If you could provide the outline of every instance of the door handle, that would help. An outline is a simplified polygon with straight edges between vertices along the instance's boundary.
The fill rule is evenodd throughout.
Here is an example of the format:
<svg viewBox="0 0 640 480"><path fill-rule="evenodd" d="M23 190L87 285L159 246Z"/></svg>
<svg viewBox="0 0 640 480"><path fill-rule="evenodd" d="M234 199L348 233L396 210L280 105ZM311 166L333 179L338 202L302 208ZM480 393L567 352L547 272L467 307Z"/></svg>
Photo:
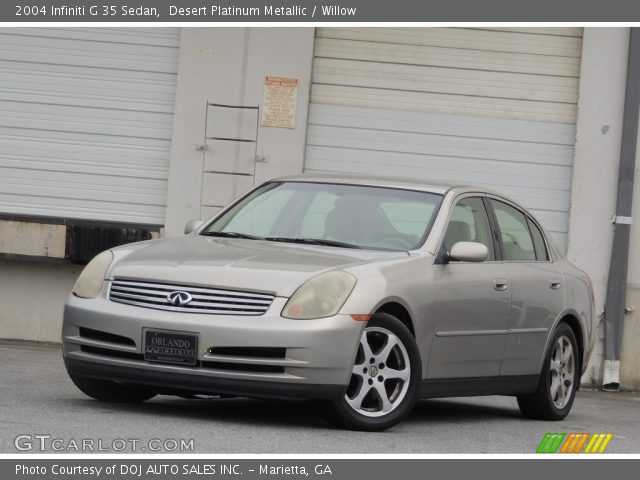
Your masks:
<svg viewBox="0 0 640 480"><path fill-rule="evenodd" d="M496 279L493 281L494 285L494 289L498 291L504 291L508 289L509 283L507 279L503 279L499 278L500 279Z"/></svg>
<svg viewBox="0 0 640 480"><path fill-rule="evenodd" d="M556 278L553 278L549 280L549 288L553 289L554 290L558 290L561 288L561 284L560 280Z"/></svg>

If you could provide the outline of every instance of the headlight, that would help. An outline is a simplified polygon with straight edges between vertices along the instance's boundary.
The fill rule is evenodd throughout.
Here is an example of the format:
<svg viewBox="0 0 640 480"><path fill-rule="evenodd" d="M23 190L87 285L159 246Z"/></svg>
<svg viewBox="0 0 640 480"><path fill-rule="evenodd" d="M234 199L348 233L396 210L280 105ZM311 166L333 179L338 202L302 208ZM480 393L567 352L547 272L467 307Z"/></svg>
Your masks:
<svg viewBox="0 0 640 480"><path fill-rule="evenodd" d="M356 283L356 278L350 273L338 271L321 274L311 279L304 284L294 293L285 306L282 312L282 317L293 319L313 319L333 316L337 314L348 298Z"/></svg>
<svg viewBox="0 0 640 480"><path fill-rule="evenodd" d="M107 250L99 254L88 263L78 278L72 290L73 294L82 298L96 298L100 294L107 269L113 259L113 255L111 251Z"/></svg>

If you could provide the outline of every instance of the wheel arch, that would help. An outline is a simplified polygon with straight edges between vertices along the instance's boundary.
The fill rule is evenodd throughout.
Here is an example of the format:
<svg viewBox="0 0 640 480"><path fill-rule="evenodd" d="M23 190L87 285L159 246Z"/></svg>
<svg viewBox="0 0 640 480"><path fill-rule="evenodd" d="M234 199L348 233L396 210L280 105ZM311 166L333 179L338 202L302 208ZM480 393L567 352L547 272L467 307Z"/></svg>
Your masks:
<svg viewBox="0 0 640 480"><path fill-rule="evenodd" d="M386 313L392 315L402 322L409 330L414 338L416 338L416 336L413 319L409 309L400 299L386 299L379 303L374 310L374 313Z"/></svg>
<svg viewBox="0 0 640 480"><path fill-rule="evenodd" d="M550 347L550 341L553 333L561 323L565 323L571 328L575 335L578 346L578 358L580 362L580 368L581 376L584 372L586 367L585 363L585 353L586 345L585 330L579 319L580 315L575 311L571 309L568 309L557 316L552 327L549 331L544 352L541 359L540 367L540 371L542 371L542 366Z"/></svg>
<svg viewBox="0 0 640 480"><path fill-rule="evenodd" d="M559 320L558 325L561 323L566 323L573 331L575 335L578 346L579 355L580 367L579 371L582 373L584 369L583 365L585 348L584 343L584 333L577 316L572 313L567 313Z"/></svg>

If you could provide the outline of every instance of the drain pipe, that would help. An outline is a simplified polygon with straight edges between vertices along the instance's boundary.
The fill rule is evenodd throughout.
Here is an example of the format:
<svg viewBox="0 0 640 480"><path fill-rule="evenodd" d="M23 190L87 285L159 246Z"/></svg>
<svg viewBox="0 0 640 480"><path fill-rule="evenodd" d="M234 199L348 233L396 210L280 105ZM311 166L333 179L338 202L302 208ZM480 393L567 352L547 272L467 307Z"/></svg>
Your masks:
<svg viewBox="0 0 640 480"><path fill-rule="evenodd" d="M640 107L640 28L631 28L630 33L626 87L619 168L616 212L612 219L615 227L608 279L604 321L605 325L605 357L603 379L603 391L620 391L619 371L624 317L626 313L627 270L630 232L632 220L632 204L635 163Z"/></svg>

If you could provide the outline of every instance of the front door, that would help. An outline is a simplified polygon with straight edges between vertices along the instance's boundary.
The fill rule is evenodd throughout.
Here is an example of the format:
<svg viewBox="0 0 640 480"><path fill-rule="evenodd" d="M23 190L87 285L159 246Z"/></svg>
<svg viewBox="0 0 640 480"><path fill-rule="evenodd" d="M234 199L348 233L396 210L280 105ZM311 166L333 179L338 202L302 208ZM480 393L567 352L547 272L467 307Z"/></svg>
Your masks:
<svg viewBox="0 0 640 480"><path fill-rule="evenodd" d="M427 371L428 378L455 378L494 377L498 375L505 347L508 328L511 293L511 283L508 271L504 264L497 260L495 243L484 202L481 197L472 196L461 198L453 209L441 247L448 251L458 241L471 241L485 244L490 252L486 262L475 263L459 262L451 260L433 266L436 282L436 326Z"/></svg>

